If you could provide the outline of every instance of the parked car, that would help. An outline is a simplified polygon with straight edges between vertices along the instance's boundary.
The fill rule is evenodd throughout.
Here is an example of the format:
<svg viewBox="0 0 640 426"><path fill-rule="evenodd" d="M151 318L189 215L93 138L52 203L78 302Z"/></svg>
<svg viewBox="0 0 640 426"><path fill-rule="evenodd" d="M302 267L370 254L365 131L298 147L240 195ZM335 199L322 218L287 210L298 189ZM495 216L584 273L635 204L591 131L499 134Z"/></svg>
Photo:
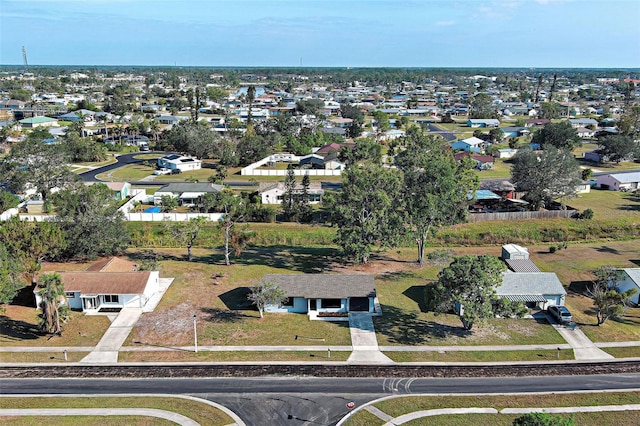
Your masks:
<svg viewBox="0 0 640 426"><path fill-rule="evenodd" d="M171 174L179 174L183 171L180 169L171 169Z"/></svg>
<svg viewBox="0 0 640 426"><path fill-rule="evenodd" d="M162 168L157 170L152 174L157 175L166 175L171 173L171 171L170 169Z"/></svg>
<svg viewBox="0 0 640 426"><path fill-rule="evenodd" d="M550 306L547 310L551 316L555 318L559 323L568 323L572 322L572 315L570 311L566 307L562 306Z"/></svg>

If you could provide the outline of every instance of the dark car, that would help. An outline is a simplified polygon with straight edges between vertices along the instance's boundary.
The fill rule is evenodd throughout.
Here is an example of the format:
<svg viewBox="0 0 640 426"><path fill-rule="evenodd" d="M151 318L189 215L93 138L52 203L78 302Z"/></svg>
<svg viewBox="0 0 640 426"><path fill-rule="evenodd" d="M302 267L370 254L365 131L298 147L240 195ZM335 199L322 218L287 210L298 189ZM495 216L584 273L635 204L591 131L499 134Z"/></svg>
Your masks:
<svg viewBox="0 0 640 426"><path fill-rule="evenodd" d="M547 310L551 316L555 318L559 323L568 323L572 322L572 315L566 307L562 306L550 306Z"/></svg>

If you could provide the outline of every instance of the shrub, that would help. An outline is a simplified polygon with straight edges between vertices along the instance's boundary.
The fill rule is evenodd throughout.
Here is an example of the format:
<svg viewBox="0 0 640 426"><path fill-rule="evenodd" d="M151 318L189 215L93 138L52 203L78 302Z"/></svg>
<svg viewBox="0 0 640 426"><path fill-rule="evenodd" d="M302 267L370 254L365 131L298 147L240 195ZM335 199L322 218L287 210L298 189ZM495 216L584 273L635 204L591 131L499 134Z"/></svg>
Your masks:
<svg viewBox="0 0 640 426"><path fill-rule="evenodd" d="M586 209L577 216L578 219L582 219L587 220L593 219L594 215L594 211L592 209L588 208L589 209Z"/></svg>
<svg viewBox="0 0 640 426"><path fill-rule="evenodd" d="M454 251L451 249L440 249L442 250L437 250L427 254L427 258L430 263L437 265L446 265L450 263L453 259L455 255Z"/></svg>
<svg viewBox="0 0 640 426"><path fill-rule="evenodd" d="M551 253L555 253L557 250L557 246L553 245L549 247L549 252Z"/></svg>

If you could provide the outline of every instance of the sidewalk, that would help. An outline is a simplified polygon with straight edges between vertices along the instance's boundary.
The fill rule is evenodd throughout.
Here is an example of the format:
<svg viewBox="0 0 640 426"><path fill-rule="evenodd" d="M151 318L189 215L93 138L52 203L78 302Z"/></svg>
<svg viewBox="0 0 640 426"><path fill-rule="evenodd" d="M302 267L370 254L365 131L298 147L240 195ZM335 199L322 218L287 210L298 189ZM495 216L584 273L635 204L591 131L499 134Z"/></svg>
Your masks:
<svg viewBox="0 0 640 426"><path fill-rule="evenodd" d="M140 317L143 311L142 308L123 308L112 323L92 352L81 360L82 363L116 363L118 360L118 352L127 338L133 327Z"/></svg>

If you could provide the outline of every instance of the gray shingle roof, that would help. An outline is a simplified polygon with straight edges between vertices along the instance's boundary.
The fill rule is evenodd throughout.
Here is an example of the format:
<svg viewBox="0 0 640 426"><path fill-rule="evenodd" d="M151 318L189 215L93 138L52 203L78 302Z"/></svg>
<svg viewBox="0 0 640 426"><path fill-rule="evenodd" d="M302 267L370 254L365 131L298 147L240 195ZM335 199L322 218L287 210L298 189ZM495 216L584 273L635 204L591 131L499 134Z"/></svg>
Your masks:
<svg viewBox="0 0 640 426"><path fill-rule="evenodd" d="M207 183L170 183L160 188L157 192L170 192L174 193L191 192L198 192L215 193L221 191L225 186L215 184Z"/></svg>
<svg viewBox="0 0 640 426"><path fill-rule="evenodd" d="M501 286L496 289L499 296L528 295L567 295L565 290L555 273L539 272L520 272L516 273L510 272L503 273L503 282Z"/></svg>
<svg viewBox="0 0 640 426"><path fill-rule="evenodd" d="M340 299L354 297L375 297L376 293L374 279L373 275L355 274L268 274L263 277L264 281L274 282L285 291L287 297L302 297L312 299L333 298Z"/></svg>

